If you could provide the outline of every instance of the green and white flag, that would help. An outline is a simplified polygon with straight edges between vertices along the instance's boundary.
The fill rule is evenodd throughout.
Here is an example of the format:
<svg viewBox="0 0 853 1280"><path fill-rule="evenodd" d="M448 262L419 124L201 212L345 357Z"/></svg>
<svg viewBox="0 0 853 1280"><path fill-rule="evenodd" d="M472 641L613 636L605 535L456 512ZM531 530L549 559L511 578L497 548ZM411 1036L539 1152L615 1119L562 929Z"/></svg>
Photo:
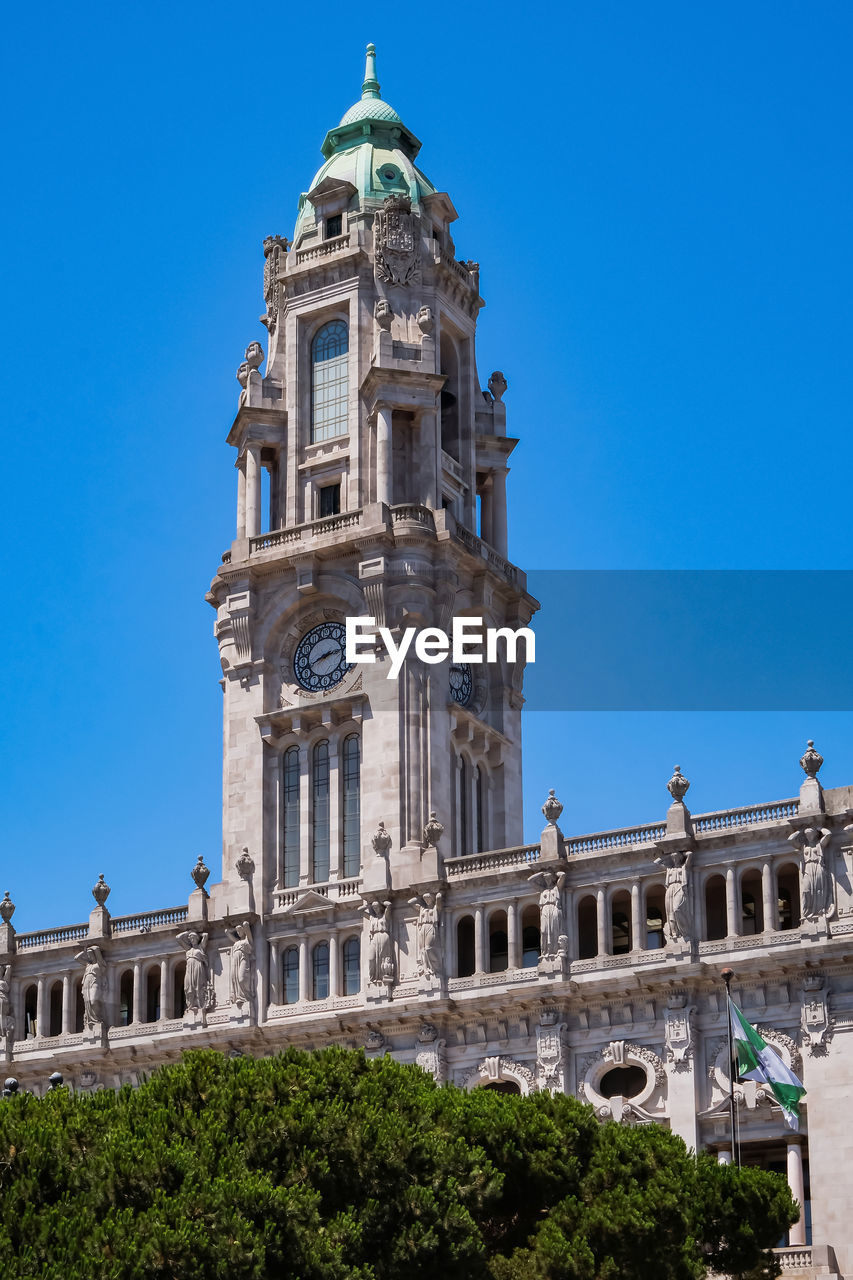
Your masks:
<svg viewBox="0 0 853 1280"><path fill-rule="evenodd" d="M729 1008L733 1041L737 1060L738 1078L749 1079L767 1085L782 1110L788 1125L795 1130L799 1129L798 1103L806 1091L801 1082L783 1061L779 1054L766 1043L733 1002L729 999Z"/></svg>

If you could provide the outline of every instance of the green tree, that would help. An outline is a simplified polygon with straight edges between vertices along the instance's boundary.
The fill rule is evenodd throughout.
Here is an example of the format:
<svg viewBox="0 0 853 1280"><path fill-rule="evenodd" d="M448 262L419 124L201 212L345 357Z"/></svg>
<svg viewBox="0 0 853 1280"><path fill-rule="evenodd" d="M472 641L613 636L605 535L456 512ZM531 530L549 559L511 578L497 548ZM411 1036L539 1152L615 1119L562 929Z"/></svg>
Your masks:
<svg viewBox="0 0 853 1280"><path fill-rule="evenodd" d="M434 1280L479 1280L699 1278L712 1269L773 1275L769 1249L795 1215L784 1181L754 1169L742 1173L690 1155L680 1140L653 1126L638 1129L597 1122L590 1108L563 1096L516 1097L437 1086L417 1068L334 1048L314 1055L291 1050L272 1059L227 1059L213 1051L188 1053L180 1065L161 1069L138 1088L78 1097L60 1089L42 1099L26 1095L0 1103L0 1255L7 1280Z"/></svg>

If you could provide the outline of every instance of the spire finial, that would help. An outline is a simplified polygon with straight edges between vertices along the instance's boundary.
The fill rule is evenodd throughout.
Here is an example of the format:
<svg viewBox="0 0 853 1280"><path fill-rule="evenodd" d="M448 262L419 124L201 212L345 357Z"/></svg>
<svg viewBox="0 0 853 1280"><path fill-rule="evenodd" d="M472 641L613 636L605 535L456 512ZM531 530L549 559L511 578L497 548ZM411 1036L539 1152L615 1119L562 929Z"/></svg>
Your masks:
<svg viewBox="0 0 853 1280"><path fill-rule="evenodd" d="M380 98L380 86L376 74L376 52L374 43L368 43L366 51L365 78L362 88L362 98Z"/></svg>

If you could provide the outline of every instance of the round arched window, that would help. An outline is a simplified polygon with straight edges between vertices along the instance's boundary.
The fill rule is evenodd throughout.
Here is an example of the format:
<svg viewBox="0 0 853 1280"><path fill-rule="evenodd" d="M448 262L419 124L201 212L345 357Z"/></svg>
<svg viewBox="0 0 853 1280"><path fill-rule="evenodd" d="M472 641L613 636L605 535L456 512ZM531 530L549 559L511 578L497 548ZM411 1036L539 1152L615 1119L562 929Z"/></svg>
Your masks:
<svg viewBox="0 0 853 1280"><path fill-rule="evenodd" d="M645 1089L647 1082L646 1072L639 1066L632 1065L615 1067L605 1073L599 1082L597 1087L598 1091L604 1098L608 1099L618 1096L625 1098L632 1098L637 1096Z"/></svg>

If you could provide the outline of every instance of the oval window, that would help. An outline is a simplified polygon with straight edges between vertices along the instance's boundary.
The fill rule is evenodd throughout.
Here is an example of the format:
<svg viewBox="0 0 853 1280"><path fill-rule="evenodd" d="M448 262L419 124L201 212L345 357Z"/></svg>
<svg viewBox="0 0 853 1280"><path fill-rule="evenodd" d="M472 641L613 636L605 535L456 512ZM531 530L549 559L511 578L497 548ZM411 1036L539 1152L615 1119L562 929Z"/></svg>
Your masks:
<svg viewBox="0 0 853 1280"><path fill-rule="evenodd" d="M618 1096L631 1099L641 1093L646 1086L647 1080L646 1072L638 1066L624 1066L614 1068L604 1074L598 1085L598 1091L604 1098L609 1099Z"/></svg>

